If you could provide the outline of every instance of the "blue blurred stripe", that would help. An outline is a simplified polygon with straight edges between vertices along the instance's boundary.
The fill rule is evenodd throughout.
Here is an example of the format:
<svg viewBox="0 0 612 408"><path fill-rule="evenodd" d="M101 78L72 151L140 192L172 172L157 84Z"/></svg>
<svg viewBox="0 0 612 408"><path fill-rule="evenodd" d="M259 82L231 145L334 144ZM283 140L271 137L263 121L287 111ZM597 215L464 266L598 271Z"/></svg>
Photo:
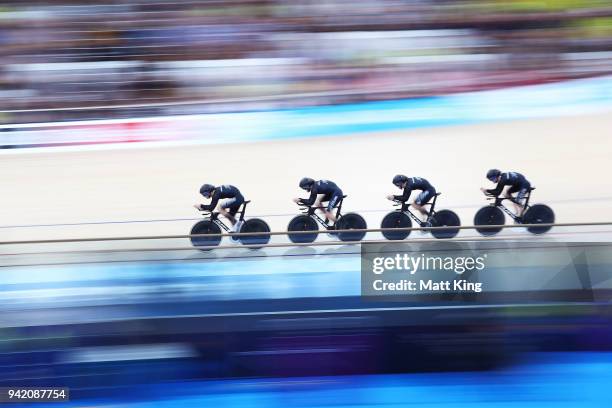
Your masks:
<svg viewBox="0 0 612 408"><path fill-rule="evenodd" d="M218 406L231 407L347 407L358 406L362 408L377 407L469 407L530 408L555 407L603 408L612 406L610 387L612 383L612 353L594 352L550 353L524 354L522 362L496 371L389 375L345 376L257 379L151 384L135 387L121 387L99 390L100 399L86 399L65 404L60 406L115 406L147 408L152 407L165 407L169 408L193 406L202 407ZM37 404L36 407L58 407L58 404Z"/></svg>

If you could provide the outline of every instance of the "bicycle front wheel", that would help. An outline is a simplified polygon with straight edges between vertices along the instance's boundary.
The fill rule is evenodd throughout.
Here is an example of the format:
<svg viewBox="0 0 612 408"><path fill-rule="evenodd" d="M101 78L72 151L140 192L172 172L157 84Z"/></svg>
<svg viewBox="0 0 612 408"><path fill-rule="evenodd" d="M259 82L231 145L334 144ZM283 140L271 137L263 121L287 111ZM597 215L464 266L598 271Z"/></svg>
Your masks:
<svg viewBox="0 0 612 408"><path fill-rule="evenodd" d="M296 243L310 243L314 241L317 237L318 233L314 233L310 234L306 233L295 234L291 234L291 232L318 231L318 225L316 221L309 216L301 214L295 217L289 222L288 227L288 236L291 242Z"/></svg>
<svg viewBox="0 0 612 408"><path fill-rule="evenodd" d="M503 226L505 222L505 217L503 212L498 208L494 206L487 206L480 209L476 214L474 218L474 224L477 226ZM484 236L491 236L496 234L500 232L503 227L497 228L475 228L479 233Z"/></svg>
<svg viewBox="0 0 612 408"><path fill-rule="evenodd" d="M209 247L217 246L221 241L222 236L216 235L221 233L219 226L209 220L202 220L195 224L192 228L190 233L191 237L190 238L192 245L202 251L207 251L213 249ZM205 236L209 234L214 236ZM197 235L199 236L192 236Z"/></svg>
<svg viewBox="0 0 612 408"><path fill-rule="evenodd" d="M381 223L381 228L385 229L396 228L408 228L412 227L412 222L409 216L403 212L399 211L394 211L387 214L383 219ZM409 235L411 231L409 230L401 230L399 231L382 231L382 235L389 240L402 240L406 239Z"/></svg>

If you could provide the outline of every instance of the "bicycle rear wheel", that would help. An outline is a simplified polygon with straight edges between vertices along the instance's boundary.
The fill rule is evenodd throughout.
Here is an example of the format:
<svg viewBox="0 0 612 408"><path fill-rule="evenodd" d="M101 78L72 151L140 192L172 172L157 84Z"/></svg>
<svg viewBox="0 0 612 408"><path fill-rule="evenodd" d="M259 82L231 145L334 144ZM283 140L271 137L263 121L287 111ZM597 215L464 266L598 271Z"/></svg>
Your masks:
<svg viewBox="0 0 612 408"><path fill-rule="evenodd" d="M263 220L256 218L246 220L244 224L240 230L240 233L261 233L263 234L252 235L240 237L240 241L245 245L262 245L267 244L270 240L270 229L267 223ZM257 250L257 247L253 248Z"/></svg>
<svg viewBox="0 0 612 408"><path fill-rule="evenodd" d="M193 226L191 230L190 235L199 235L201 236L193 237L195 236L190 237L191 242L193 246L202 251L207 251L213 248L200 248L203 247L213 247L218 245L221 241L222 236L212 236L200 235L200 234L220 234L221 230L218 225L209 220L202 220L197 223Z"/></svg>
<svg viewBox="0 0 612 408"><path fill-rule="evenodd" d="M527 209L523 218L523 223L528 224L551 224L555 222L555 215L552 209L546 205L542 204L536 204ZM548 231L553 227L550 226L546 226L542 227L528 227L527 230L534 234L542 234Z"/></svg>
<svg viewBox="0 0 612 408"><path fill-rule="evenodd" d="M383 219L381 223L381 228L385 229L388 228L408 228L412 227L412 222L409 216L403 212L399 211L394 211L387 214ZM382 235L389 240L402 240L406 239L409 235L411 231L409 230L401 230L399 231L382 231Z"/></svg>
<svg viewBox="0 0 612 408"><path fill-rule="evenodd" d="M309 231L318 231L318 225L316 221L309 216L301 214L303 215L298 215L291 220L288 225L288 232ZM318 233L308 234L309 233L293 234L289 233L288 236L291 242L296 243L310 243L314 241L317 237Z"/></svg>
<svg viewBox="0 0 612 408"><path fill-rule="evenodd" d="M487 206L480 209L476 214L474 218L474 224L477 226L494 226L498 225L503 226L505 222L505 217L503 213L499 208L492 206ZM479 233L484 236L489 236L494 235L500 232L503 227L497 228L475 228Z"/></svg>
<svg viewBox="0 0 612 408"><path fill-rule="evenodd" d="M432 227L442 227L446 226L451 227L456 227L460 226L460 220L456 213L452 211L448 210L442 210L437 212L434 216L431 221ZM431 229L430 231L435 238L439 239L448 238L452 238L456 236L459 232L459 228L447 228L443 229Z"/></svg>
<svg viewBox="0 0 612 408"><path fill-rule="evenodd" d="M349 213L340 217L340 218L336 224L336 230L366 229L367 225L365 219L358 214L354 213ZM361 241L367 232L364 231L360 231L356 232L342 232L338 233L338 238L342 241Z"/></svg>

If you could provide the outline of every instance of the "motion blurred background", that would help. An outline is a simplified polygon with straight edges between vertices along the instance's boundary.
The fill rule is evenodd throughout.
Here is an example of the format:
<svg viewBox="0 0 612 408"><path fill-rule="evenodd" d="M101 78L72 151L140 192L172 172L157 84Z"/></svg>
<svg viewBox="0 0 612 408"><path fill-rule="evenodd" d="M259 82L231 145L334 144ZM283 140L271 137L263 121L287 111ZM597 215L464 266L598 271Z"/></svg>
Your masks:
<svg viewBox="0 0 612 408"><path fill-rule="evenodd" d="M547 82L609 74L611 55L612 6L605 0L481 0L464 1L422 0L417 1L383 0L362 1L330 0L149 1L129 0L97 2L52 0L48 1L2 1L1 15L0 108L5 111L30 110L26 112L3 112L3 123L91 119L261 109L426 96Z"/></svg>
<svg viewBox="0 0 612 408"><path fill-rule="evenodd" d="M427 177L443 194L438 205L456 210L465 225L471 225L474 212L486 203L478 190L489 167L520 171L537 187L534 197L554 208L559 222L607 222L612 220L610 168L612 116L612 4L605 0L373 0L101 1L0 1L0 308L0 386L69 386L74 405L121 406L405 406L411 404L443 406L611 406L608 387L612 380L611 264L596 259L555 259L554 281L571 277L574 284L542 300L511 293L503 304L446 301L373 303L359 297L359 246L285 247L253 251L235 245L205 253L194 250L185 238L113 240L128 236L185 235L198 218L191 207L203 182L236 184L252 202L249 216L262 216L275 231L282 231L296 211L290 199L298 194L297 181L305 175L335 180L349 196L345 208L362 213L372 229L391 208L384 195L394 192L389 179L396 173ZM554 228L549 235L534 237L519 229L505 230L500 237L529 245L611 241L612 228L601 225ZM533 275L552 273L548 263L533 268ZM426 237L413 232L415 251ZM77 241L42 243L35 240L63 238ZM479 239L469 229L458 238ZM288 244L284 236L274 236L273 244ZM514 272L509 268L495 271L500 276Z"/></svg>

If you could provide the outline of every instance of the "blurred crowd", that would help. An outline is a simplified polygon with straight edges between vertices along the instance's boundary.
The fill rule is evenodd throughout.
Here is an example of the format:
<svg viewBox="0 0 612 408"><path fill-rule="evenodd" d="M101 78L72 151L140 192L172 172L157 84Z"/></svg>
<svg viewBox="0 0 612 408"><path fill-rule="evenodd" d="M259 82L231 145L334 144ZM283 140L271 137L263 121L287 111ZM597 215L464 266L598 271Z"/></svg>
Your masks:
<svg viewBox="0 0 612 408"><path fill-rule="evenodd" d="M8 1L0 4L0 123L40 122L276 108L427 96L608 74L612 71L612 4L607 0L357 0L105 0L97 3L82 0Z"/></svg>

